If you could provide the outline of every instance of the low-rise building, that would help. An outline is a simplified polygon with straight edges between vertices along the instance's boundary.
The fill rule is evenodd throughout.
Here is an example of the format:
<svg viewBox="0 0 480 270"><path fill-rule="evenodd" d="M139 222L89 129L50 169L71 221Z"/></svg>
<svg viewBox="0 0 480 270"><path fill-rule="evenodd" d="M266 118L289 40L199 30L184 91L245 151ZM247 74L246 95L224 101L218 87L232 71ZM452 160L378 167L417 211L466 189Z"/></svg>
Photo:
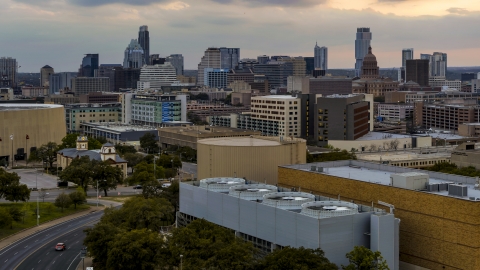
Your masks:
<svg viewBox="0 0 480 270"><path fill-rule="evenodd" d="M90 92L90 93L82 95L79 96L79 99L80 103L95 103L99 104L104 103L113 103L120 102L120 94L116 93L93 92Z"/></svg>
<svg viewBox="0 0 480 270"><path fill-rule="evenodd" d="M446 80L446 77L438 76L434 76L429 78L429 85L432 87L445 87L452 88L457 90L461 90L462 82L463 81L457 80L452 81Z"/></svg>
<svg viewBox="0 0 480 270"><path fill-rule="evenodd" d="M453 152L452 150L451 157L451 162L455 164L460 167L466 167L470 166L474 167L478 170L480 170L480 147L476 144L471 142L467 142L457 146Z"/></svg>
<svg viewBox="0 0 480 270"><path fill-rule="evenodd" d="M414 106L411 104L402 104L396 103L398 104L392 103L382 103L378 104L378 116L388 121L397 121L397 122L412 118L413 116Z"/></svg>
<svg viewBox="0 0 480 270"><path fill-rule="evenodd" d="M158 141L158 133L156 128L154 127L136 126L120 124L90 123L82 123L80 127L84 134L87 136L95 138L101 137L114 144L118 144L131 145L138 149L140 146L140 138L148 133L153 133Z"/></svg>
<svg viewBox="0 0 480 270"><path fill-rule="evenodd" d="M27 97L43 97L48 95L49 89L48 87L40 87L28 86L24 86L21 88L22 92L22 96Z"/></svg>
<svg viewBox="0 0 480 270"><path fill-rule="evenodd" d="M480 137L480 123L476 122L472 123L467 123L459 124L458 127L458 133L460 136L469 137Z"/></svg>
<svg viewBox="0 0 480 270"><path fill-rule="evenodd" d="M14 98L14 93L13 88L0 88L0 100L13 100Z"/></svg>
<svg viewBox="0 0 480 270"><path fill-rule="evenodd" d="M65 116L67 131L69 133L82 133L81 124L84 123L106 123L113 124L122 122L122 109L120 103L96 104L71 104L65 105Z"/></svg>
<svg viewBox="0 0 480 270"><path fill-rule="evenodd" d="M79 97L76 97L73 93L71 94L51 94L46 97L45 96L44 102L47 104L58 104L65 105L70 104L79 103Z"/></svg>

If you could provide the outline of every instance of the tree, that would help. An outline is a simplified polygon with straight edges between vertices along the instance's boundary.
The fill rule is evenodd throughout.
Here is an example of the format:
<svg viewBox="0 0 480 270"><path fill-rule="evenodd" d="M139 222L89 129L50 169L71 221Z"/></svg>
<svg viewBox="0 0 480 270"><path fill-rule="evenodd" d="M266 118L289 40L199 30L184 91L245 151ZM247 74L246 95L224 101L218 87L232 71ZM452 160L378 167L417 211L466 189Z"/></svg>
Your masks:
<svg viewBox="0 0 480 270"><path fill-rule="evenodd" d="M21 201L25 202L29 200L30 196L30 192L31 192L25 184L24 184L15 183L7 187L7 192L5 198L7 200L16 202Z"/></svg>
<svg viewBox="0 0 480 270"><path fill-rule="evenodd" d="M76 210L77 205L83 204L86 203L86 195L82 188L80 187L78 187L76 191L71 193L68 195L71 201L75 208Z"/></svg>
<svg viewBox="0 0 480 270"><path fill-rule="evenodd" d="M17 173L14 172L10 173L5 170L2 168L0 168L0 199L5 197L8 192L8 187L12 185L20 183L20 178Z"/></svg>
<svg viewBox="0 0 480 270"><path fill-rule="evenodd" d="M351 159L356 160L357 158L354 152L349 152L346 150L341 150L338 148L336 148L332 151L327 153L323 153L314 158L314 161L317 162L335 161L338 160L349 160Z"/></svg>
<svg viewBox="0 0 480 270"><path fill-rule="evenodd" d="M83 188L86 193L89 184L91 183L94 173L92 169L93 165L89 157L87 156L83 156L72 160L71 164L63 170L60 174L60 178L65 181L69 181L74 183L78 185Z"/></svg>
<svg viewBox="0 0 480 270"><path fill-rule="evenodd" d="M47 190L43 188L41 188L38 192L38 197L42 199L42 201L43 203L47 195Z"/></svg>
<svg viewBox="0 0 480 270"><path fill-rule="evenodd" d="M335 264L331 263L325 256L323 250L319 249L307 249L302 247L298 248L286 247L282 249L277 249L273 252L269 254L261 261L259 265L259 269L271 270L282 269L292 269L307 270L312 269L333 270L337 270L338 268Z"/></svg>
<svg viewBox="0 0 480 270"><path fill-rule="evenodd" d="M56 143L54 142L47 142L49 143L43 145L31 153L29 159L28 157L28 161L38 162L41 161L48 163L50 168L53 168L53 163L55 162L57 154L58 147Z"/></svg>
<svg viewBox="0 0 480 270"><path fill-rule="evenodd" d="M144 184L157 179L166 177L165 176L165 171L163 167L158 165L158 161L156 166L155 168L153 164L149 164L145 162L141 162L135 166L135 169L133 174L131 178L136 183ZM156 175L153 174L155 173Z"/></svg>
<svg viewBox="0 0 480 270"><path fill-rule="evenodd" d="M108 142L106 138L101 136L95 138L98 142L102 144L102 145Z"/></svg>
<svg viewBox="0 0 480 270"><path fill-rule="evenodd" d="M142 197L136 197L125 202L121 210L124 215L124 220L123 227L130 230L135 229L147 229L158 232L162 226L166 226L171 225L174 221L174 208L168 201L162 198L146 199Z"/></svg>
<svg viewBox="0 0 480 270"><path fill-rule="evenodd" d="M389 268L386 261L384 260L379 251L374 252L367 248L363 246L355 246L353 250L345 255L349 261L349 265L346 266L342 265L342 270L388 270Z"/></svg>
<svg viewBox="0 0 480 270"><path fill-rule="evenodd" d="M145 152L150 153L158 153L159 151L159 147L157 143L157 139L155 134L150 132L147 133L146 133L141 137L140 138L140 144L141 148L143 148Z"/></svg>
<svg viewBox="0 0 480 270"><path fill-rule="evenodd" d="M373 142L370 146L370 151L374 152L377 151L377 145L374 143Z"/></svg>
<svg viewBox="0 0 480 270"><path fill-rule="evenodd" d="M4 207L0 207L0 228L8 227L12 228L13 219L9 212Z"/></svg>
<svg viewBox="0 0 480 270"><path fill-rule="evenodd" d="M87 247L88 251L94 259L93 260L96 266L100 269L105 269L107 264L108 254L113 241L115 240L120 233L124 232L123 230L111 223L107 222L98 222L93 228L89 228L85 230L86 236L84 240L84 245Z"/></svg>
<svg viewBox="0 0 480 270"><path fill-rule="evenodd" d="M389 143L390 150L391 149L397 150L398 147L400 143L401 142L397 139L393 140L392 139Z"/></svg>
<svg viewBox="0 0 480 270"><path fill-rule="evenodd" d="M22 219L23 224L24 222L25 217L31 213L31 209L30 204L26 203L23 203L21 208L20 211Z"/></svg>
<svg viewBox="0 0 480 270"><path fill-rule="evenodd" d="M59 150L67 148L76 148L76 144L78 136L80 136L80 135L76 133L71 133L73 134L68 134L63 138L62 139L62 145L61 143L58 147Z"/></svg>
<svg viewBox="0 0 480 270"><path fill-rule="evenodd" d="M151 270L160 269L158 266L161 262L158 255L160 249L165 247L162 237L156 232L142 229L140 230L134 230L118 235L116 240L112 242L108 251L106 269L114 269L123 270L136 269Z"/></svg>
<svg viewBox="0 0 480 270"><path fill-rule="evenodd" d="M135 154L137 152L134 146L130 145L115 144L115 148L117 152L118 153L122 156L127 155L125 154L129 153Z"/></svg>
<svg viewBox="0 0 480 270"><path fill-rule="evenodd" d="M54 203L56 207L61 208L62 212L64 211L64 208L68 208L72 204L72 200L70 199L69 195L68 195L63 192L60 194L59 194Z"/></svg>
<svg viewBox="0 0 480 270"><path fill-rule="evenodd" d="M133 153L127 152L129 153L125 153L123 157L127 162L127 166L131 168L132 168L132 173L134 173L134 167L142 161L144 157L142 154L138 153Z"/></svg>
<svg viewBox="0 0 480 270"><path fill-rule="evenodd" d="M121 184L123 181L123 174L122 170L118 167L114 167L109 164L107 160L103 162L92 162L93 172L93 179L98 179L98 183L99 187L98 188L104 191L105 196L108 196L107 191L112 189L116 189L118 184Z"/></svg>
<svg viewBox="0 0 480 270"><path fill-rule="evenodd" d="M101 149L102 145L102 143L96 139L92 137L88 137L88 149L90 150Z"/></svg>

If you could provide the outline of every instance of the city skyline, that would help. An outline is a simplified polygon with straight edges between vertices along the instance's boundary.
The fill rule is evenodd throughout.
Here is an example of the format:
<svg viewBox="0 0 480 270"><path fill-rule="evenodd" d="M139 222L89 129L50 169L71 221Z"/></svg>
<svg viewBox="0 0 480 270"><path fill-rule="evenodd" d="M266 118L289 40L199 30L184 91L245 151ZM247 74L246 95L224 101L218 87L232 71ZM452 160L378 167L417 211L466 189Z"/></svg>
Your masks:
<svg viewBox="0 0 480 270"><path fill-rule="evenodd" d="M343 0L334 2L328 1L318 5L318 1L262 1L259 5L248 1L192 0L178 1L145 0L141 1L113 0L106 1L46 0L39 1L21 0L0 0L4 7L2 17L16 27L2 29L2 34L10 38L1 40L2 56L16 58L20 66L19 72L37 72L43 65L50 65L57 71L75 71L82 56L88 53L100 53L100 64L122 63L125 41L137 37L139 26L148 25L150 33L150 54L158 53L163 57L173 54L183 54L185 61L185 69L196 69L205 49L211 46L241 48L241 58L255 58L260 55L314 56L310 45L316 41L329 48L329 68L351 68L355 58L354 35L357 27L370 27L375 36L372 41L380 67L401 67L401 49L413 47L417 55L435 51L446 52L449 56L449 66L478 66L478 60L470 56L476 54L479 37L471 34L480 21L480 4L473 4L466 1L449 2L445 1L415 1L415 5L411 5L412 1L360 1L352 3ZM31 50L32 42L37 49ZM332 27L318 27L328 24ZM274 12L264 12L273 8Z"/></svg>

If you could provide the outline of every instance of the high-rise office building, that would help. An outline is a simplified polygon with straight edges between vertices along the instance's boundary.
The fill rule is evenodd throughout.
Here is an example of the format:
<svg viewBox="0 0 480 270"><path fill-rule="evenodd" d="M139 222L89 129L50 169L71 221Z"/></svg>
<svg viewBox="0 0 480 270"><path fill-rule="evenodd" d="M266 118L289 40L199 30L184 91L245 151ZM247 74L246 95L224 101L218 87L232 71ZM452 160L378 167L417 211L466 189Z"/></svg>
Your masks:
<svg viewBox="0 0 480 270"><path fill-rule="evenodd" d="M314 70L315 70L315 64L314 57L304 57L304 61L306 62L306 75L310 76L312 75Z"/></svg>
<svg viewBox="0 0 480 270"><path fill-rule="evenodd" d="M227 77L230 70L231 69L222 69L206 68L204 71L204 82L205 86L219 88L223 88L227 87Z"/></svg>
<svg viewBox="0 0 480 270"><path fill-rule="evenodd" d="M135 69L131 68L125 69L122 67L116 67L114 70L114 87L113 92L119 92L121 88L122 89L133 89L137 88L137 83L140 79L140 73L141 69Z"/></svg>
<svg viewBox="0 0 480 270"><path fill-rule="evenodd" d="M152 64L149 62L150 58L150 44L149 35L148 26L144 25L142 26L140 26L139 31L138 42L143 50L144 52L144 63L147 64Z"/></svg>
<svg viewBox="0 0 480 270"><path fill-rule="evenodd" d="M157 89L161 88L163 86L169 86L176 81L176 72L175 67L170 63L168 62L162 65L145 66L141 69L140 76L140 81L145 82L150 82L150 88Z"/></svg>
<svg viewBox="0 0 480 270"><path fill-rule="evenodd" d="M470 81L477 78L477 74L472 72L467 72L469 73L461 73L461 81L464 82L472 82Z"/></svg>
<svg viewBox="0 0 480 270"><path fill-rule="evenodd" d="M57 93L55 92L60 92L60 90L67 88L71 90L72 88L72 78L76 78L78 74L75 72L61 72L59 73L55 73L50 76L49 81L49 93L52 94Z"/></svg>
<svg viewBox="0 0 480 270"><path fill-rule="evenodd" d="M277 61L282 62L288 62L292 63L293 67L293 76L299 76L304 77L305 75L306 67L306 63L303 57L282 57L277 59Z"/></svg>
<svg viewBox="0 0 480 270"><path fill-rule="evenodd" d="M364 57L368 52L368 48L370 47L372 38L372 33L370 32L370 28L367 28L363 27L361 28L357 28L356 38L355 43L355 56L356 60L355 67L355 75L359 77L360 77L363 63L363 59Z"/></svg>
<svg viewBox="0 0 480 270"><path fill-rule="evenodd" d="M421 86L428 86L429 84L429 60L427 59L414 59L410 60L406 60L406 80L404 81L408 82L412 81L417 83Z"/></svg>
<svg viewBox="0 0 480 270"><path fill-rule="evenodd" d="M151 65L155 65L154 62L154 60L160 59L160 54L151 54L149 57L149 62L145 64Z"/></svg>
<svg viewBox="0 0 480 270"><path fill-rule="evenodd" d="M100 68L95 72L95 77L107 77L110 79L109 86L109 91L112 91L113 93L115 86L115 69L118 68L122 67L122 65L120 64L102 64L98 67Z"/></svg>
<svg viewBox="0 0 480 270"><path fill-rule="evenodd" d="M54 74L54 70L51 66L47 65L44 65L40 70L40 86L49 86L49 79L52 74Z"/></svg>
<svg viewBox="0 0 480 270"><path fill-rule="evenodd" d="M106 77L78 77L72 79L72 90L75 94L76 97L93 92L108 92L109 90L109 81L110 79Z"/></svg>
<svg viewBox="0 0 480 270"><path fill-rule="evenodd" d="M220 47L219 50L220 50L221 58L221 69L234 69L238 64L240 57L240 49L238 48L232 48Z"/></svg>
<svg viewBox="0 0 480 270"><path fill-rule="evenodd" d="M405 68L406 66L406 60L409 60L414 59L414 49L412 48L407 48L402 50L402 67Z"/></svg>
<svg viewBox="0 0 480 270"><path fill-rule="evenodd" d="M78 74L78 77L94 77L95 72L99 67L99 54L86 54L82 61Z"/></svg>
<svg viewBox="0 0 480 270"><path fill-rule="evenodd" d="M444 77L446 76L447 68L447 53L435 52L432 54L421 54L421 59L428 59L429 61L429 76L432 77L437 76Z"/></svg>
<svg viewBox="0 0 480 270"><path fill-rule="evenodd" d="M326 47L319 47L317 43L314 48L314 67L317 69L323 70L327 70L328 68L328 48Z"/></svg>
<svg viewBox="0 0 480 270"><path fill-rule="evenodd" d="M208 48L205 52L203 58L202 56L201 61L198 65L197 81L197 85L201 86L205 85L204 82L204 69L207 68L215 68L220 69L221 67L221 53L220 49L216 48Z"/></svg>
<svg viewBox="0 0 480 270"><path fill-rule="evenodd" d="M9 57L1 57L0 60L0 86L5 87L16 87L17 83L17 64L16 59Z"/></svg>
<svg viewBox="0 0 480 270"><path fill-rule="evenodd" d="M266 64L259 64L254 66L254 73L260 75L265 75L265 76L269 83L269 87L273 89L277 87L287 86L288 77L293 75L293 63L291 62L274 61L270 61Z"/></svg>
<svg viewBox="0 0 480 270"><path fill-rule="evenodd" d="M261 55L263 56L258 56L257 59L258 63L261 64L266 64L269 60L270 62L270 57L266 55Z"/></svg>
<svg viewBox="0 0 480 270"><path fill-rule="evenodd" d="M130 43L125 50L124 54L124 58L123 67L126 68L139 68L144 67L142 66L148 63L146 61L145 63L144 51L141 46L137 41L136 39L132 39Z"/></svg>
<svg viewBox="0 0 480 270"><path fill-rule="evenodd" d="M182 54L173 54L167 57L166 56L165 62L169 62L175 67L176 71L176 75L183 75L184 73L184 58Z"/></svg>

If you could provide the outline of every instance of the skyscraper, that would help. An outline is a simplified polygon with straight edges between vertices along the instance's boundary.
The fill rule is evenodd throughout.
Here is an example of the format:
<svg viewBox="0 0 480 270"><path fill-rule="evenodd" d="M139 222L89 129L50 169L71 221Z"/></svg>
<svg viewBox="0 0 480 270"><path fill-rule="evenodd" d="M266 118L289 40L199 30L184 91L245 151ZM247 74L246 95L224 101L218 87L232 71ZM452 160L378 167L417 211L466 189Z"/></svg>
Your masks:
<svg viewBox="0 0 480 270"><path fill-rule="evenodd" d="M149 62L150 50L150 44L149 35L148 26L144 25L142 26L140 26L139 31L138 42L143 50L144 52L144 63L148 65L148 64L152 64Z"/></svg>
<svg viewBox="0 0 480 270"><path fill-rule="evenodd" d="M49 77L54 74L54 70L51 66L47 65L44 65L40 70L40 86L49 86Z"/></svg>
<svg viewBox="0 0 480 270"><path fill-rule="evenodd" d="M412 81L417 83L421 86L428 86L429 84L429 60L427 59L413 59L411 60L407 60L406 63L406 82Z"/></svg>
<svg viewBox="0 0 480 270"><path fill-rule="evenodd" d="M221 69L234 69L238 64L240 57L240 49L238 48L231 48L221 47L219 48L221 55Z"/></svg>
<svg viewBox="0 0 480 270"><path fill-rule="evenodd" d="M258 63L261 64L267 64L268 61L270 61L270 57L266 55L260 55L262 56L258 56L257 59Z"/></svg>
<svg viewBox="0 0 480 270"><path fill-rule="evenodd" d="M152 65L145 66L141 69L140 76L140 82L150 82L150 88L155 89L159 89L163 86L170 86L176 79L176 70L172 64L168 62L162 65L158 65L150 66Z"/></svg>
<svg viewBox="0 0 480 270"><path fill-rule="evenodd" d="M82 61L78 74L78 77L94 77L95 72L99 67L99 54L86 54Z"/></svg>
<svg viewBox="0 0 480 270"><path fill-rule="evenodd" d="M126 68L139 68L144 67L142 66L148 63L146 61L145 63L144 51L141 46L137 41L136 39L132 39L130 43L125 50L124 57L123 67Z"/></svg>
<svg viewBox="0 0 480 270"><path fill-rule="evenodd" d="M409 60L414 59L414 49L412 48L406 48L402 50L402 67L405 68L406 66L406 60Z"/></svg>
<svg viewBox="0 0 480 270"><path fill-rule="evenodd" d="M327 70L328 68L328 48L326 47L319 47L317 43L314 48L314 67L323 70Z"/></svg>
<svg viewBox="0 0 480 270"><path fill-rule="evenodd" d="M56 92L60 92L61 89L68 88L72 91L72 78L75 78L78 74L75 72L59 72L61 73L56 73L51 75L49 79L49 93L53 94Z"/></svg>
<svg viewBox="0 0 480 270"><path fill-rule="evenodd" d="M99 67L99 68L95 74L95 77L107 77L110 79L109 84L109 91L113 92L114 91L115 83L115 69L122 67L122 65L120 64L101 64Z"/></svg>
<svg viewBox="0 0 480 270"><path fill-rule="evenodd" d="M9 57L1 57L0 60L0 83L2 87L8 86L11 87L15 87L17 83L17 64L16 59Z"/></svg>
<svg viewBox="0 0 480 270"><path fill-rule="evenodd" d="M432 77L444 77L446 76L447 68L447 53L435 52L432 54L421 54L421 59L425 59L429 60L429 76Z"/></svg>
<svg viewBox="0 0 480 270"><path fill-rule="evenodd" d="M363 59L364 57L368 52L372 38L372 33L370 32L370 28L367 28L363 27L361 28L357 28L356 38L355 43L355 56L356 60L355 67L355 73L358 78L361 74L361 71L363 63Z"/></svg>
<svg viewBox="0 0 480 270"><path fill-rule="evenodd" d="M215 68L220 69L221 67L221 53L220 49L216 48L208 48L205 52L203 58L202 56L201 61L198 65L197 81L197 85L201 86L205 85L204 82L204 72L205 68Z"/></svg>
<svg viewBox="0 0 480 270"><path fill-rule="evenodd" d="M166 58L165 62L169 62L175 67L176 71L176 75L183 75L184 71L184 59L182 54L173 54L167 57Z"/></svg>

